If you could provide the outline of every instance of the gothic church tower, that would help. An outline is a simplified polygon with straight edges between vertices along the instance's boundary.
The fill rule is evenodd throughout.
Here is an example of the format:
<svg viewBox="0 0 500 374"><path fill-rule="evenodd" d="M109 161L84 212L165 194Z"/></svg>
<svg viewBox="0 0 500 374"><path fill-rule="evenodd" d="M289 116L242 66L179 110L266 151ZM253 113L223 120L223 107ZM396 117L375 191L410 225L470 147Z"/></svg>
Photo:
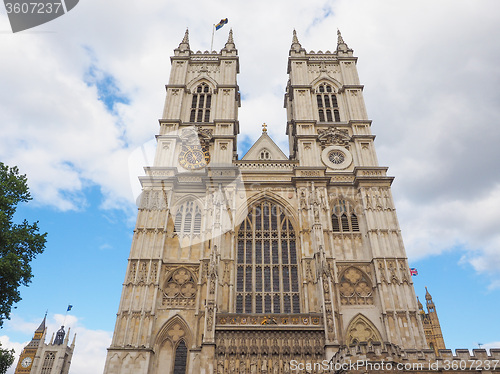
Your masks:
<svg viewBox="0 0 500 374"><path fill-rule="evenodd" d="M52 337L49 344L45 343L46 331L46 315L40 325L35 332L33 338L21 353L14 374L68 374L75 345L76 333L70 346L69 344L69 329L67 335L63 325Z"/></svg>
<svg viewBox="0 0 500 374"><path fill-rule="evenodd" d="M113 338L106 360L105 374L214 373L290 373L290 360L304 363L329 359L343 346L359 343L389 342L402 348L421 349L427 346L390 189L393 178L386 175L387 167L379 167L356 67L357 60L339 33L336 51L305 52L294 31L288 62L289 81L286 88L287 133L290 147L288 156L272 141L264 126L262 135L242 158L238 160L236 138L239 131L237 112L240 102L237 80L239 62L231 30L224 48L219 52L191 52L187 33L171 59L172 65L154 164L145 168L146 176L140 178L143 190Z"/></svg>

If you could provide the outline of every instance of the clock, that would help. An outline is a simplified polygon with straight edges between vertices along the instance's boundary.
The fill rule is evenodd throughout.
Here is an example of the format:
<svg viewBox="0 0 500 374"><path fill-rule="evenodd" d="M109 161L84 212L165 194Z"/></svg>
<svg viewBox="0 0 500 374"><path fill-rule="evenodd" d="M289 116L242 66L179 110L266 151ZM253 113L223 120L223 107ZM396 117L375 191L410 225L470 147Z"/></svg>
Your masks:
<svg viewBox="0 0 500 374"><path fill-rule="evenodd" d="M351 165L353 159L351 154L347 148L340 146L329 146L324 149L321 155L321 158L324 164L331 169L340 170L345 169Z"/></svg>
<svg viewBox="0 0 500 374"><path fill-rule="evenodd" d="M183 145L180 152L179 157L179 164L184 168L190 170L194 170L202 168L208 165L210 161L210 154L207 147L202 147L199 145Z"/></svg>
<svg viewBox="0 0 500 374"><path fill-rule="evenodd" d="M24 368L28 368L32 363L32 358L30 357L26 357L22 360L21 365Z"/></svg>

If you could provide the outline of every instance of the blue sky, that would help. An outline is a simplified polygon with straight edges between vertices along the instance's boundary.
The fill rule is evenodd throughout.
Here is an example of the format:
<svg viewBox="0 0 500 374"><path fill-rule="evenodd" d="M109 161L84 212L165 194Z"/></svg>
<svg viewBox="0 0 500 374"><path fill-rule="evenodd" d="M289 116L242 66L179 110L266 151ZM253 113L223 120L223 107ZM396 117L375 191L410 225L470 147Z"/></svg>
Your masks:
<svg viewBox="0 0 500 374"><path fill-rule="evenodd" d="M391 0L326 0L237 3L219 0L210 3L150 2L146 6L112 0L80 2L70 13L38 28L12 35L5 10L0 6L0 160L27 174L34 201L19 208L17 217L40 221L41 230L49 232L46 251L33 262L34 278L30 287L21 289L23 298L0 333L2 343L19 351L30 338L48 309L49 335L60 327L68 304L75 306L66 319L66 326L79 333L71 373L101 372L114 326L135 220L135 204L143 165L150 165L171 64L169 58L189 26L191 50L206 50L210 45L211 25L226 16L230 22L215 34L214 49L221 49L232 26L240 58L239 84L241 93L239 156L260 136L262 123L267 122L269 134L288 155L283 97L287 80L286 63L294 27L304 48L317 51L335 50L337 27L358 58L358 69L373 133L380 165L389 166L389 174L394 176L393 193L410 265L419 269L419 275L413 278L417 295L423 300L426 285L434 298L448 348L475 348L477 343L500 347L500 331L494 313L500 306L500 176L498 169L500 134L500 89L500 44L495 41L500 33L500 4L493 0L399 2Z"/></svg>

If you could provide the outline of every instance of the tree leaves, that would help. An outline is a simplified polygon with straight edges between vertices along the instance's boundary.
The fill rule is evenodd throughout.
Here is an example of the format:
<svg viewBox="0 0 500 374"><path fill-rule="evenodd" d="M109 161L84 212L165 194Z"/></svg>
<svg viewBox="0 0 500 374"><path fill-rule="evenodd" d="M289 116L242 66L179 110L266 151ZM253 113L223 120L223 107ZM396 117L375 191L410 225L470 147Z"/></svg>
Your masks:
<svg viewBox="0 0 500 374"><path fill-rule="evenodd" d="M27 184L27 179L25 175L20 175L17 167L9 167L0 162L0 328L3 324L3 320L10 318L10 312L13 305L21 300L19 289L21 285L28 286L33 276L30 262L38 255L44 251L47 233L39 234L38 221L31 224L26 220L19 224L13 223L13 218L19 203L28 202L31 198Z"/></svg>

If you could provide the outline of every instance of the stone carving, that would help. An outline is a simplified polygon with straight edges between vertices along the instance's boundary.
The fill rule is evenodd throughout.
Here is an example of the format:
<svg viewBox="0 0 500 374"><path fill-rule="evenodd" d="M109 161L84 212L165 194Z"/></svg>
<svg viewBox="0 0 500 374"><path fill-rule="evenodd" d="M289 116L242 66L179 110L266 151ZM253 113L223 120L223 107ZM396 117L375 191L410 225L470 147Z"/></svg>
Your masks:
<svg viewBox="0 0 500 374"><path fill-rule="evenodd" d="M179 324L175 324L167 333L174 343L180 339L178 338L180 338L185 335L185 332L184 332Z"/></svg>
<svg viewBox="0 0 500 374"><path fill-rule="evenodd" d="M348 133L348 130L341 129L335 128L329 128L322 130L318 130L318 139L321 144L321 148L324 149L328 146L333 145L339 145L348 148L351 138Z"/></svg>
<svg viewBox="0 0 500 374"><path fill-rule="evenodd" d="M172 272L168 277L163 292L163 305L180 306L193 306L195 302L196 288L196 282L194 277L190 271L185 268L181 267Z"/></svg>
<svg viewBox="0 0 500 374"><path fill-rule="evenodd" d="M371 322L367 318L360 314L352 320L347 330L347 345L356 344L362 342L366 342L371 343L376 341L379 342L382 340L377 330Z"/></svg>
<svg viewBox="0 0 500 374"><path fill-rule="evenodd" d="M340 290L341 303L345 305L362 304L360 305L373 304L373 291L370 280L368 278L362 271L354 267L349 267L346 271L345 270L340 278L339 292Z"/></svg>

